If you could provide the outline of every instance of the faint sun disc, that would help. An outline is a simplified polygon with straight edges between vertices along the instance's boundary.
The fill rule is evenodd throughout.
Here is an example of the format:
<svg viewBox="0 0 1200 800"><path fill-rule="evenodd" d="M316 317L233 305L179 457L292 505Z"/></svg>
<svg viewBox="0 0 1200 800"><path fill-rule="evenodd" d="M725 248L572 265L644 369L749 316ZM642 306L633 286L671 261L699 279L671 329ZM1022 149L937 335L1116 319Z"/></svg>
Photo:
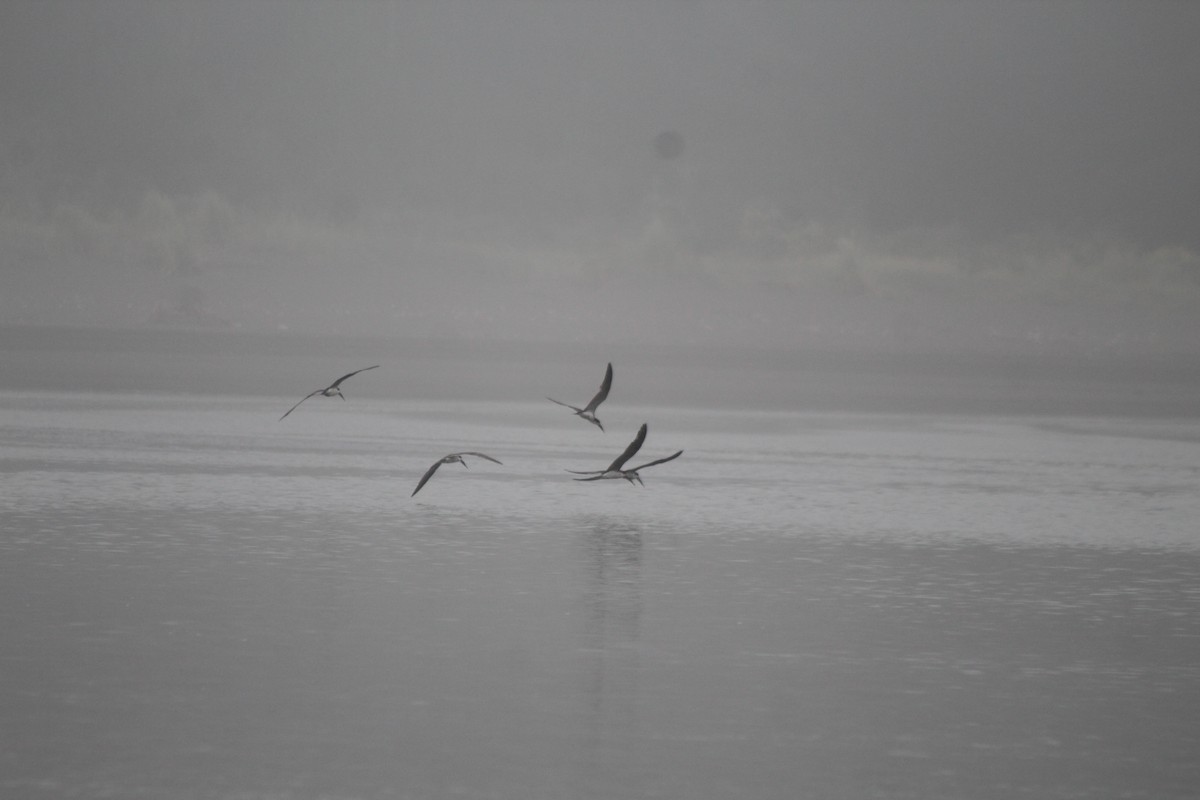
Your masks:
<svg viewBox="0 0 1200 800"><path fill-rule="evenodd" d="M673 159L681 155L684 149L684 140L681 134L672 130L668 130L660 133L654 138L653 144L656 155L660 158L667 160Z"/></svg>

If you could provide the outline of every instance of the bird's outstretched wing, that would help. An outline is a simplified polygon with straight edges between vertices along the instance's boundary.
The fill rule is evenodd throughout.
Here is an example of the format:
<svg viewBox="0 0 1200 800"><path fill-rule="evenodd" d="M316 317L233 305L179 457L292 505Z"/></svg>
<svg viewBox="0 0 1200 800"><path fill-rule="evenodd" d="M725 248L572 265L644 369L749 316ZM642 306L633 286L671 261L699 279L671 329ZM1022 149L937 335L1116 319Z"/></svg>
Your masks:
<svg viewBox="0 0 1200 800"><path fill-rule="evenodd" d="M613 368L610 361L607 366L605 377L600 388L597 393L591 400L583 411L594 413L597 408L607 397L611 388L613 377Z"/></svg>
<svg viewBox="0 0 1200 800"><path fill-rule="evenodd" d="M465 456L467 455L479 457L497 464L503 464L499 460L485 454L479 452L467 451L466 452L458 453L459 456Z"/></svg>
<svg viewBox="0 0 1200 800"><path fill-rule="evenodd" d="M572 480L581 481L594 481L602 479L604 477L603 472L599 474L595 474L590 477L580 478L575 478Z"/></svg>
<svg viewBox="0 0 1200 800"><path fill-rule="evenodd" d="M567 407L571 409L577 413L580 413L584 410L567 403L562 402L550 397L546 397L546 399L559 405Z"/></svg>
<svg viewBox="0 0 1200 800"><path fill-rule="evenodd" d="M669 456L643 464L632 469L633 473L649 467L668 462L677 458L683 453L683 449Z"/></svg>
<svg viewBox="0 0 1200 800"><path fill-rule="evenodd" d="M438 469L444 462L444 459L439 459L424 473L410 497L414 496L429 480Z"/></svg>
<svg viewBox="0 0 1200 800"><path fill-rule="evenodd" d="M378 368L380 365L374 365L369 367L360 369L345 375L339 378L326 389L326 390L339 387L342 382L351 377L362 372L373 369Z"/></svg>
<svg viewBox="0 0 1200 800"><path fill-rule="evenodd" d="M326 390L322 389L318 389L305 396L280 417L280 422L306 400Z"/></svg>
<svg viewBox="0 0 1200 800"><path fill-rule="evenodd" d="M637 435L621 455L616 458L610 465L606 471L619 471L623 466L632 456L636 454L644 442L647 434L648 428L647 423L643 423L639 430Z"/></svg>

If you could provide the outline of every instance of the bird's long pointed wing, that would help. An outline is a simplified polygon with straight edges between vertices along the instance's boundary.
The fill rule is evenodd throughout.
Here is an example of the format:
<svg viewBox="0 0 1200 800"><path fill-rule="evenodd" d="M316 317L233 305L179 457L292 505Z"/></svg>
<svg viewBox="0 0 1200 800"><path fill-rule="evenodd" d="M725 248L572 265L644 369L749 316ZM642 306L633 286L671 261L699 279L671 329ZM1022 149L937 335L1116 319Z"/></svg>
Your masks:
<svg viewBox="0 0 1200 800"><path fill-rule="evenodd" d="M683 449L669 456L653 461L646 463L632 469L632 471L636 472L649 467L668 462L677 458L683 453Z"/></svg>
<svg viewBox="0 0 1200 800"><path fill-rule="evenodd" d="M591 477L579 478L575 478L572 480L579 481L594 481L599 480L603 478L603 473Z"/></svg>
<svg viewBox="0 0 1200 800"><path fill-rule="evenodd" d="M456 455L464 456L469 455L479 457L497 464L503 464L499 460L485 454L479 452L467 451L460 453Z"/></svg>
<svg viewBox="0 0 1200 800"><path fill-rule="evenodd" d="M607 366L605 377L599 390L583 410L594 413L596 409L607 397L611 388L613 376L613 368L610 361Z"/></svg>
<svg viewBox="0 0 1200 800"><path fill-rule="evenodd" d="M443 460L439 459L423 475L410 497L415 495L429 480L442 464Z"/></svg>
<svg viewBox="0 0 1200 800"><path fill-rule="evenodd" d="M280 422L306 400L325 391L322 389L318 389L305 396L280 417Z"/></svg>
<svg viewBox="0 0 1200 800"><path fill-rule="evenodd" d="M643 423L639 430L637 435L624 452L613 461L606 471L619 471L627 460L636 454L644 442L647 434L648 428L647 423Z"/></svg>
<svg viewBox="0 0 1200 800"><path fill-rule="evenodd" d="M583 409L574 406L555 399L554 398L546 397L546 399L559 405L567 407L578 413L582 412Z"/></svg>
<svg viewBox="0 0 1200 800"><path fill-rule="evenodd" d="M369 367L360 369L345 375L341 377L328 387L330 389L338 387L345 380L361 372L377 368L380 366L378 365L374 365Z"/></svg>
<svg viewBox="0 0 1200 800"><path fill-rule="evenodd" d="M601 474L606 471L604 470L584 471L568 470L564 470L570 473L574 474L587 475L596 475Z"/></svg>

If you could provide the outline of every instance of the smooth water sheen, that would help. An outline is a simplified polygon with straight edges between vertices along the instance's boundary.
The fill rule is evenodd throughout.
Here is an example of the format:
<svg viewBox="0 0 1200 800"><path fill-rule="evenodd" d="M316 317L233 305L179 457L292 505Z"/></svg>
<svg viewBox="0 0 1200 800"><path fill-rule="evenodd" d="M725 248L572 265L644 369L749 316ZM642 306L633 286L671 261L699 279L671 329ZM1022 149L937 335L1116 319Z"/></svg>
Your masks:
<svg viewBox="0 0 1200 800"><path fill-rule="evenodd" d="M296 397L0 392L0 687L0 796L30 798L680 798L1186 798L1200 783L1200 422L1150 419L845 415L611 407L602 433L547 403L411 403L313 398L281 424L277 419ZM644 472L645 489L619 481L577 483L563 470L604 468L647 420L651 432L636 464L684 448L684 457ZM408 496L429 464L455 450L481 450L505 462L444 466L415 499Z"/></svg>

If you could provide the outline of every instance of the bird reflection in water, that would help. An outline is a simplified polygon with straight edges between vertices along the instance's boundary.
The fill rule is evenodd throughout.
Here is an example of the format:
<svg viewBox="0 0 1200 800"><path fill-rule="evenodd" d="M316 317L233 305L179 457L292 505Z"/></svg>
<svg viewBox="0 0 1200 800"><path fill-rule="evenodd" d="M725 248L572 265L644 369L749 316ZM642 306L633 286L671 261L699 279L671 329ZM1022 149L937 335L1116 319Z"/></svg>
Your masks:
<svg viewBox="0 0 1200 800"><path fill-rule="evenodd" d="M581 598L583 623L581 653L581 675L585 677L588 704L591 758L603 760L603 754L611 751L617 742L628 742L635 731L639 673L641 668L639 649L643 605L642 534L638 527L609 517L589 517L579 532L578 541L584 578Z"/></svg>

